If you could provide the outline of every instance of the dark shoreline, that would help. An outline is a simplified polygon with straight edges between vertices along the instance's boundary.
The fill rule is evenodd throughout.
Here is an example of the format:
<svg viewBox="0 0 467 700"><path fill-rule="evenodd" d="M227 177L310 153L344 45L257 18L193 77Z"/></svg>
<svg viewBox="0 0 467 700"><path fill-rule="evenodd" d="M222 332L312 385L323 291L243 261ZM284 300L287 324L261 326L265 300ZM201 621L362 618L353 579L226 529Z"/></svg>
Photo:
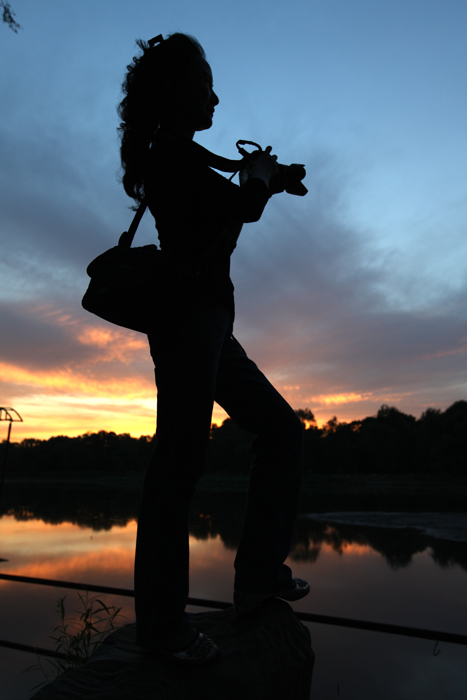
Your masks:
<svg viewBox="0 0 467 700"><path fill-rule="evenodd" d="M406 474L402 475L384 474L317 474L304 477L300 506L300 512L359 511L450 512L467 512L467 478L454 475ZM58 479L56 474L43 475L40 479L8 475L5 480L4 502L8 502L8 491L18 493L23 485L28 490L35 486L38 490L61 489L72 485L79 491L90 488L95 492L115 492L128 491L134 496L140 493L144 477L139 473L126 473L113 476L107 472L83 474L63 474ZM198 486L197 493L199 498L217 493L240 495L248 490L248 476L232 476L208 474L203 477Z"/></svg>
<svg viewBox="0 0 467 700"><path fill-rule="evenodd" d="M315 475L304 480L291 556L298 561L314 561L323 542L338 550L346 543L366 543L385 557L392 567L408 566L414 554L428 549L439 565L448 566L457 563L466 569L465 543L467 539L467 479L449 476L417 475ZM34 481L10 477L5 485L0 511L0 515L13 516L17 521L40 520L49 524L71 523L97 532L119 526L124 527L131 521L137 520L142 486L142 475L121 473L112 478L108 473L95 472L58 480L50 474ZM233 477L206 475L194 495L189 520L190 534L200 540L220 536L227 549L237 549L242 533L247 500L248 477Z"/></svg>

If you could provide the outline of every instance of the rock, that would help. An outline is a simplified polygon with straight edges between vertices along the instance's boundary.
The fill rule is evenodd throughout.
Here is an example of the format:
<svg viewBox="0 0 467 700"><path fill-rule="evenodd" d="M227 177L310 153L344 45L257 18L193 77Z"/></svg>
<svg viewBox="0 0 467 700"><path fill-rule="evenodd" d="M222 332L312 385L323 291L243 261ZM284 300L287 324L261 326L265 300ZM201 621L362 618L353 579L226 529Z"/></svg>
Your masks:
<svg viewBox="0 0 467 700"><path fill-rule="evenodd" d="M248 616L238 616L234 607L219 611L203 612L191 615L197 629L211 637L221 649L221 658L207 667L188 668L163 657L142 652L135 642L135 624L130 624L111 633L83 666L68 670L33 696L33 700L177 700L309 700L314 658L308 629L298 621L289 605L282 600L274 599L264 604L257 612Z"/></svg>

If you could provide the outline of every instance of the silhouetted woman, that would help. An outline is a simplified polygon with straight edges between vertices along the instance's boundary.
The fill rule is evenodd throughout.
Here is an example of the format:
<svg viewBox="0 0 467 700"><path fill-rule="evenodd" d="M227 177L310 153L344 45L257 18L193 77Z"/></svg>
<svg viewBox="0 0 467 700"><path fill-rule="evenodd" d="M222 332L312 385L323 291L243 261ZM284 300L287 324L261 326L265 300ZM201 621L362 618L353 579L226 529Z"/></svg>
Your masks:
<svg viewBox="0 0 467 700"><path fill-rule="evenodd" d="M278 167L268 148L242 175L239 187L200 161L192 143L194 133L211 127L218 98L213 89L212 73L202 48L194 38L180 33L137 44L143 52L132 60L123 85L124 98L119 108L123 183L126 193L139 203L145 198L156 223L161 249L167 261L168 277L163 294L156 295L150 309L149 347L154 361L158 395L156 445L144 485L138 524L135 571L135 596L137 643L145 649L165 653L188 664L205 663L214 660L219 652L213 641L195 630L185 610L189 588L188 511L195 487L203 472L210 433L213 405L216 400L239 426L256 435L252 445L252 464L245 526L235 561L234 601L239 613L248 613L273 596L295 601L310 591L307 582L294 578L284 562L288 554L295 522L302 467L303 427L294 412L253 363L232 335L234 315L233 286L229 277L230 257L244 222L258 221L270 197L269 184Z"/></svg>

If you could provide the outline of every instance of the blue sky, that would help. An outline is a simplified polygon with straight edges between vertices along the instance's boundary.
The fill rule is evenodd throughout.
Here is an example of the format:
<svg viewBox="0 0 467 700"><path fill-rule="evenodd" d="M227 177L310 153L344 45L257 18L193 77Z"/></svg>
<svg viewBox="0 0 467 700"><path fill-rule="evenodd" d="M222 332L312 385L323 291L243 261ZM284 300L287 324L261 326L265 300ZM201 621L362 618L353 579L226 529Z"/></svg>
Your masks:
<svg viewBox="0 0 467 700"><path fill-rule="evenodd" d="M88 261L113 244L130 222L130 203L118 181L117 107L124 70L134 54L136 39L182 30L195 35L205 48L220 101L212 129L197 140L223 156L236 157L235 140L245 138L272 146L280 161L306 163L308 195L304 199L283 194L272 198L260 223L245 225L231 268L237 295L236 337L295 408L310 407L321 423L334 415L345 421L374 414L384 402L418 416L429 406L443 408L466 397L467 124L467 4L457 0L332 0L276 2L158 2L122 0L14 0L11 5L22 28L17 34L0 25L0 49L2 57L0 133L0 405L15 407L26 423L15 429L17 438L103 429L139 434L154 432L155 390L145 338L99 322L80 309ZM155 241L154 223L147 214L135 243ZM181 414L187 401L180 396Z"/></svg>

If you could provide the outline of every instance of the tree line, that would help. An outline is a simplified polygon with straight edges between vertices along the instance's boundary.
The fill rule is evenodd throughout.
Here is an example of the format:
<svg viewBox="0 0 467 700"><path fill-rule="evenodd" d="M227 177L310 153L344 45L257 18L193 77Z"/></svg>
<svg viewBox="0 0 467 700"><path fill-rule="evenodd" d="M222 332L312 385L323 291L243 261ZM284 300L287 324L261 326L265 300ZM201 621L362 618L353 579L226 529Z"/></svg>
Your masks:
<svg viewBox="0 0 467 700"><path fill-rule="evenodd" d="M319 429L311 409L298 409L296 413L304 425L305 452L304 472L332 474L373 473L401 474L406 473L451 474L467 475L467 401L457 401L444 411L428 408L419 419L386 405L381 406L376 415L348 423L340 422L335 416ZM56 436L46 440L28 439L10 445L7 462L7 477L24 476L35 477L60 475L141 474L145 472L154 444L154 436L132 437L128 434L101 431L97 433L87 433L78 437ZM250 447L253 436L240 428L231 419L226 419L221 426L212 425L206 473L226 475L248 475L250 466ZM4 464L5 440L0 446L0 465ZM180 424L180 439L183 440L183 420Z"/></svg>

